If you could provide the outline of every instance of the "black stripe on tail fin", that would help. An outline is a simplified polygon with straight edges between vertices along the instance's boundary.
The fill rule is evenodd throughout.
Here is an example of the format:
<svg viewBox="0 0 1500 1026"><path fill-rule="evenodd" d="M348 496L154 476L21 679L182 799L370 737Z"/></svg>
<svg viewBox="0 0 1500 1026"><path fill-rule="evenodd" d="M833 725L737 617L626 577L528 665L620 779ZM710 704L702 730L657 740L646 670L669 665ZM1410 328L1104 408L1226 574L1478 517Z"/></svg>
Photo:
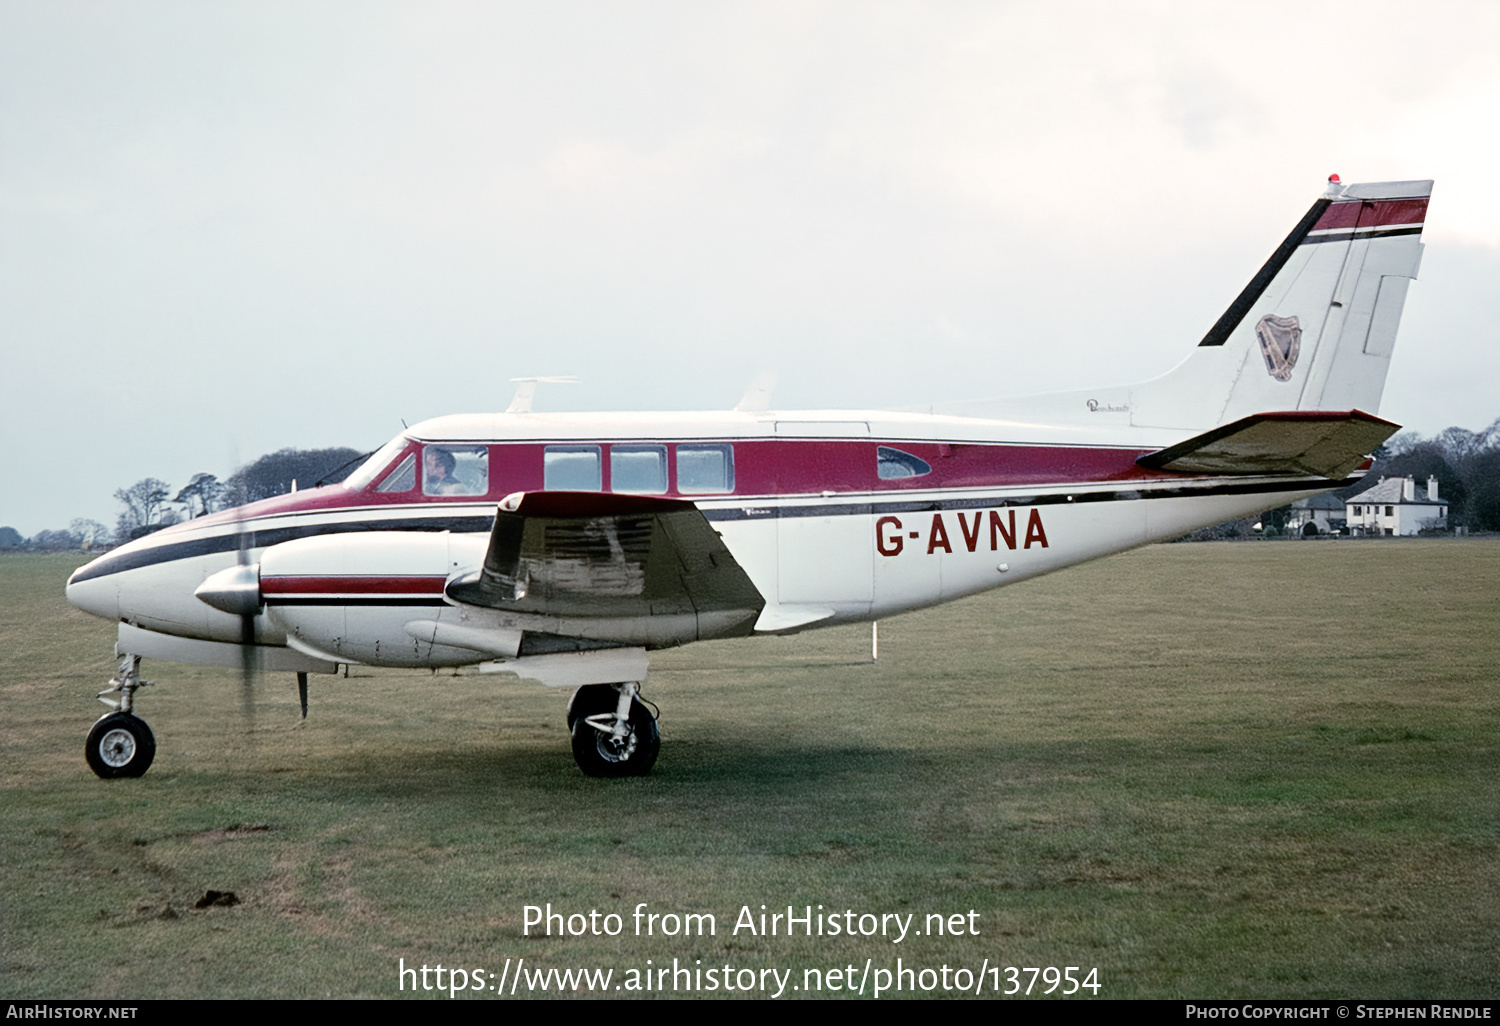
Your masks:
<svg viewBox="0 0 1500 1026"><path fill-rule="evenodd" d="M1311 207L1304 217L1280 245L1200 342L1199 346L1222 346L1230 334L1254 305L1318 222L1332 201L1327 198L1319 198Z"/></svg>

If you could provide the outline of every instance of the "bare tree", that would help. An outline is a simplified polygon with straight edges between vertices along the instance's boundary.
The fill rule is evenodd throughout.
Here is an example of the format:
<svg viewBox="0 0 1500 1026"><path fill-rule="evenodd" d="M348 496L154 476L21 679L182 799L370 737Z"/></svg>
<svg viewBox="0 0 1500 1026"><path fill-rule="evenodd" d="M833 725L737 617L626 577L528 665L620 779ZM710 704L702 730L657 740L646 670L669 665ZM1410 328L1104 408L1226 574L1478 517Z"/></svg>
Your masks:
<svg viewBox="0 0 1500 1026"><path fill-rule="evenodd" d="M122 541L141 536L159 526L164 508L170 494L169 486L158 478L143 479L126 489L117 490L114 497L125 507L117 522L116 539Z"/></svg>
<svg viewBox="0 0 1500 1026"><path fill-rule="evenodd" d="M240 469L225 482L225 500L228 505L237 505L290 492L294 481L304 488L322 481L329 483L341 480L353 469L352 464L362 455L356 450L345 447L314 450L285 449L264 456Z"/></svg>
<svg viewBox="0 0 1500 1026"><path fill-rule="evenodd" d="M35 550L46 551L59 551L77 548L79 544L79 538L68 530L43 530L34 535L29 541L29 547Z"/></svg>
<svg viewBox="0 0 1500 1026"><path fill-rule="evenodd" d="M91 519L81 518L76 518L69 525L70 532L77 537L81 546L86 550L99 547L107 547L112 540L108 529L105 525Z"/></svg>
<svg viewBox="0 0 1500 1026"><path fill-rule="evenodd" d="M1500 420L1477 432L1453 426L1428 439L1413 432L1403 432L1389 439L1365 480L1338 493L1346 499L1363 491L1381 476L1414 477L1420 488L1430 475L1438 480L1440 496L1449 506L1448 524L1483 530L1500 530Z"/></svg>
<svg viewBox="0 0 1500 1026"><path fill-rule="evenodd" d="M189 517L202 516L219 508L219 501L224 488L215 475L204 473L197 473L178 493L173 501L186 507ZM197 511L193 512L196 504Z"/></svg>

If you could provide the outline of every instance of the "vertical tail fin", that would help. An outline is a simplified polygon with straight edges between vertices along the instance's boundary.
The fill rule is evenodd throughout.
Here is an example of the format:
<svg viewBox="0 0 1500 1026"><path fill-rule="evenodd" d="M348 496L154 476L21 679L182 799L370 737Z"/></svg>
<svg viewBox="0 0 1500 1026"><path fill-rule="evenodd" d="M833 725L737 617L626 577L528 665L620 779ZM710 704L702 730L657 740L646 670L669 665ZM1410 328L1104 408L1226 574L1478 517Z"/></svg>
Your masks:
<svg viewBox="0 0 1500 1026"><path fill-rule="evenodd" d="M1407 287L1420 265L1422 232L1432 181L1411 181L1340 186L1336 178L1206 335L1189 358L1166 376L1125 390L1132 424L1146 426L1201 428L1228 423L1256 412L1279 410L1378 410Z"/></svg>

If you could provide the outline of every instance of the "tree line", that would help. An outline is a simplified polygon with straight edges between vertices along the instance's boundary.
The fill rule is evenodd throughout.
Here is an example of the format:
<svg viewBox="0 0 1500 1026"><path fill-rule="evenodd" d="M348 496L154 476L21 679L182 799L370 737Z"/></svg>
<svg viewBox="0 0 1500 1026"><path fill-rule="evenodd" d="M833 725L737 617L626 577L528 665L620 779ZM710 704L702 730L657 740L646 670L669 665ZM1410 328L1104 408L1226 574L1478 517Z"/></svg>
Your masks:
<svg viewBox="0 0 1500 1026"><path fill-rule="evenodd" d="M222 481L210 473L196 473L176 493L166 481L148 477L113 493L121 508L112 530L97 521L81 518L72 520L67 528L42 531L28 539L11 527L0 527L0 550L32 550L103 549L138 538L172 524L318 484L333 484L346 478L367 454L347 447L305 450L290 448L262 456Z"/></svg>
<svg viewBox="0 0 1500 1026"><path fill-rule="evenodd" d="M1396 435L1383 448L1365 481L1334 494L1347 499L1365 490L1381 477L1414 477L1420 490L1430 475L1438 480L1440 497L1447 501L1449 510L1448 523L1450 527L1461 526L1473 531L1500 531L1500 418L1488 427L1476 432L1453 426L1428 439L1407 431Z"/></svg>
<svg viewBox="0 0 1500 1026"><path fill-rule="evenodd" d="M1414 477L1419 493L1424 494L1429 475L1437 479L1440 497L1448 506L1447 530L1500 532L1500 418L1479 432L1453 426L1427 439L1416 432L1400 432L1375 450L1373 465L1359 482L1330 493L1345 502L1373 487L1383 477ZM1263 526L1263 536L1272 537L1283 533L1293 511L1290 505L1194 531L1181 540L1230 540L1253 537L1253 526L1258 520Z"/></svg>

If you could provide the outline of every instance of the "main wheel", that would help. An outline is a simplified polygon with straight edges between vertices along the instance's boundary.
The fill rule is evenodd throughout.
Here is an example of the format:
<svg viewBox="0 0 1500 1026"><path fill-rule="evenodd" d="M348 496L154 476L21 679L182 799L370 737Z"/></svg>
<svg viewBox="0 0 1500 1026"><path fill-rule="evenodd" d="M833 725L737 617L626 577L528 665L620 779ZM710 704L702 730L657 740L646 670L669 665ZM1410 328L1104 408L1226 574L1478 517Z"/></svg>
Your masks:
<svg viewBox="0 0 1500 1026"><path fill-rule="evenodd" d="M572 748L576 763L586 775L597 777L642 776L648 774L659 754L660 740L656 717L637 699L632 699L626 736L616 739L610 734L598 730L587 721L587 717L605 712L613 712L614 703L602 709L583 708L575 701L570 709Z"/></svg>
<svg viewBox="0 0 1500 1026"><path fill-rule="evenodd" d="M567 727L570 735L578 718L606 712L613 712L617 706L619 692L608 684L588 684L578 688L570 698L566 715Z"/></svg>
<svg viewBox="0 0 1500 1026"><path fill-rule="evenodd" d="M132 714L123 712L115 712L100 718L90 730L86 744L86 759L91 769L101 778L139 777L145 773L154 759L155 745L153 733L145 722Z"/></svg>

